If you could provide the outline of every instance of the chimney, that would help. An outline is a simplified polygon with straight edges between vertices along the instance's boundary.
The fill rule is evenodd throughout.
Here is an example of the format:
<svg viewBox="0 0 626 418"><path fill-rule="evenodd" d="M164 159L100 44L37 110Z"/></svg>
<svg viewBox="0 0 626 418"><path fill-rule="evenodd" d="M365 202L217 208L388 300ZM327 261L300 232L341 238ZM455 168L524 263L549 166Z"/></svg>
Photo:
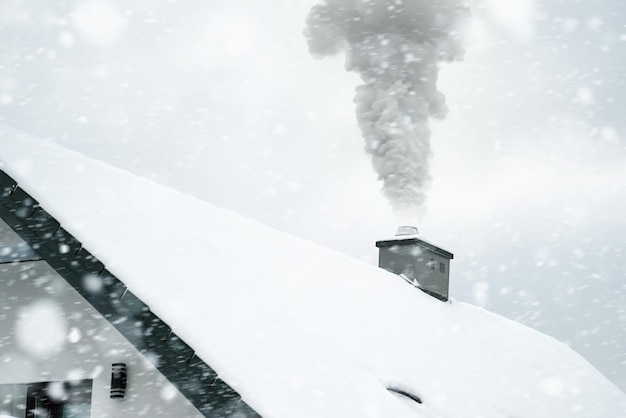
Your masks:
<svg viewBox="0 0 626 418"><path fill-rule="evenodd" d="M449 279L450 261L454 255L418 237L418 229L413 226L400 226L394 238L386 240L377 241L376 245L379 249L379 267L401 276L405 280L426 293L443 301L447 301L449 294Z"/></svg>

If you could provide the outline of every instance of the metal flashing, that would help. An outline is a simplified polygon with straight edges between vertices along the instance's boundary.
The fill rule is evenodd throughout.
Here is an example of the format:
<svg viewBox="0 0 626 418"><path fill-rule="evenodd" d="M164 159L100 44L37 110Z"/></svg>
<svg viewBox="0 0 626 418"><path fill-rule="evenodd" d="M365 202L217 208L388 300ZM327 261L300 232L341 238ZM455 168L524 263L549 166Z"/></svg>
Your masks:
<svg viewBox="0 0 626 418"><path fill-rule="evenodd" d="M194 350L174 333L169 326L158 317L92 254L48 213L40 207L38 202L17 185L17 181L0 169L0 218L30 246L33 256L47 263L105 318L132 344L143 353L155 359L155 366L205 417L226 417L232 414L243 417L256 418L261 416L246 404L238 393L218 376L213 369L195 354ZM92 278L96 278L99 288L94 290Z"/></svg>

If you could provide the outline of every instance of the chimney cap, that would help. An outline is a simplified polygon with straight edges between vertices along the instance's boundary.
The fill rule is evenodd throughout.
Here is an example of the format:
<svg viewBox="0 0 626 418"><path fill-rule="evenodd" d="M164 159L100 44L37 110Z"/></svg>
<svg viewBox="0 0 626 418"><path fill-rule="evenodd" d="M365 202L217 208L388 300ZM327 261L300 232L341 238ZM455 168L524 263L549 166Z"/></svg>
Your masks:
<svg viewBox="0 0 626 418"><path fill-rule="evenodd" d="M399 226L397 231L396 236L418 235L418 228L414 226L406 225L402 225L404 226Z"/></svg>

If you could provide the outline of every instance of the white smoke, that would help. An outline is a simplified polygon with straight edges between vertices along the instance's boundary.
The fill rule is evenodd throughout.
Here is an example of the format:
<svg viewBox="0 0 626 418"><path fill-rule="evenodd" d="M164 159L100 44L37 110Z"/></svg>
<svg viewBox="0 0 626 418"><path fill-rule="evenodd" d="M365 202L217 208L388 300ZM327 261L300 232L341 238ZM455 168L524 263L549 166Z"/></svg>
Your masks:
<svg viewBox="0 0 626 418"><path fill-rule="evenodd" d="M443 118L447 112L444 95L436 89L440 62L463 59L461 36L464 25L469 19L469 4L464 0L320 0L309 12L304 33L311 53L316 59L346 51L345 69L360 74L363 84L357 87L355 99L357 119L366 143L365 149L371 156L374 168L383 184L383 193L390 201L398 221L414 224L423 211L427 188L431 180L429 173L429 160L431 155L429 117Z"/></svg>

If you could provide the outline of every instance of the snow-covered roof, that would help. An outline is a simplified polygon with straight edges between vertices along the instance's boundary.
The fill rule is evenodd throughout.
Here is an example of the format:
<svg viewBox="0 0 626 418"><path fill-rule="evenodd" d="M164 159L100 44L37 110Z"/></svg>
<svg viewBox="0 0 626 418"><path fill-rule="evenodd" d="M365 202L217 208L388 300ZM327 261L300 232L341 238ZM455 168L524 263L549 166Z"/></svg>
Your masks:
<svg viewBox="0 0 626 418"><path fill-rule="evenodd" d="M391 273L289 235L58 146L3 127L0 134L0 166L12 176L137 295L230 384L243 396L244 400L264 417L572 417L622 417L626 407L626 396L566 345L528 328L481 309L459 302L443 303L411 287ZM386 390L389 386L420 397L421 404Z"/></svg>

